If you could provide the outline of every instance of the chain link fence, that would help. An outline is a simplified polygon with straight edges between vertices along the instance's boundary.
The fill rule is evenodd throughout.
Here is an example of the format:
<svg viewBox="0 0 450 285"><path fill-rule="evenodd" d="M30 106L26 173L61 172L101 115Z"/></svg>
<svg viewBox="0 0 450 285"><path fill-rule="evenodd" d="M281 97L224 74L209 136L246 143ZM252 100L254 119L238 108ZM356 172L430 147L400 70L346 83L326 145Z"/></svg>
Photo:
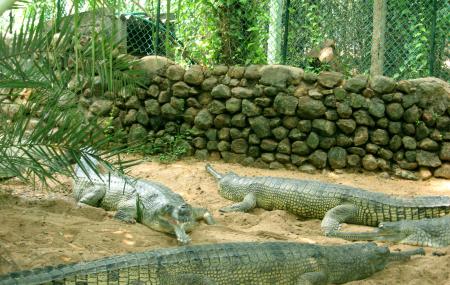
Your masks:
<svg viewBox="0 0 450 285"><path fill-rule="evenodd" d="M336 70L349 75L360 73L368 73L370 69L373 25L373 0L230 0L226 1L168 0L153 0L146 16L128 16L128 42L130 47L137 55L152 54L159 54L168 56L182 62L208 65L221 64L255 64L278 63L298 66L310 71ZM449 37L450 25L450 2L443 0L400 0L387 2L386 18L384 74L396 78L409 78L429 76L436 76L450 81Z"/></svg>

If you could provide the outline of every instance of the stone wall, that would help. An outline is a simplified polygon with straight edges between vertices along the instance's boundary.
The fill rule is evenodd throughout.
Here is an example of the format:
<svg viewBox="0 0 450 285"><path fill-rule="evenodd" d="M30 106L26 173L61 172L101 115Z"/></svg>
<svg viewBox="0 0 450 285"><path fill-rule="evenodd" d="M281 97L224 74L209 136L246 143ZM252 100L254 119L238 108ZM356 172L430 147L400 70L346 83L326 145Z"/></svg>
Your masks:
<svg viewBox="0 0 450 285"><path fill-rule="evenodd" d="M187 70L165 58L149 56L142 59L140 65L148 74L148 87L131 91L127 87L117 93L86 89L81 97L80 102L89 117L112 116L114 128L127 130L129 140L145 140L156 137L172 136L179 132L189 131L192 137L187 145L190 154L200 159L222 160L263 168L285 168L311 172L324 168L378 171L382 171L409 179L425 179L431 176L450 178L450 89L447 83L435 78L426 78L397 82L390 78L381 76L370 78L362 75L347 79L341 74L336 72L306 73L300 68L276 65L258 66L218 66L208 69L198 66L192 66Z"/></svg>

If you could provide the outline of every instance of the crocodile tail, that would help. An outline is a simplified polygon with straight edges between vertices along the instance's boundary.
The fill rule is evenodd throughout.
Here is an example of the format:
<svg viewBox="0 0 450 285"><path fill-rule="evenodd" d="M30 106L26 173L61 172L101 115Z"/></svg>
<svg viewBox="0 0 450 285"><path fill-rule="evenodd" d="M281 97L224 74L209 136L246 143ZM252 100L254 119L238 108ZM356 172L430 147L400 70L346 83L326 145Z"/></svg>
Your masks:
<svg viewBox="0 0 450 285"><path fill-rule="evenodd" d="M418 255L425 255L425 252L423 248L419 248L417 249L399 252L390 252L389 260L392 261L403 261L408 260L411 256Z"/></svg>
<svg viewBox="0 0 450 285"><path fill-rule="evenodd" d="M218 172L214 169L212 167L208 162L205 167L207 172L209 173L218 180L222 179L223 177L223 175Z"/></svg>

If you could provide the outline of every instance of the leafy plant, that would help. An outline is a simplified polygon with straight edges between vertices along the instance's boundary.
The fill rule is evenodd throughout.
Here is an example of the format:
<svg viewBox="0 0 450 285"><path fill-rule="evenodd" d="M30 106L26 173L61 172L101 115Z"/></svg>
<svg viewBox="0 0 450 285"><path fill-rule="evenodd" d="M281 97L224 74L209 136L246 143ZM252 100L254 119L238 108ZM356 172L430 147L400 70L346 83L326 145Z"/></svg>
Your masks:
<svg viewBox="0 0 450 285"><path fill-rule="evenodd" d="M80 159L84 158L90 166L94 167L91 157L99 160L111 171L115 164L125 168L135 161L122 161L119 156L112 165L105 160L111 158L131 149L115 142L120 141L104 135L103 129L95 121L86 121L78 108L77 99L80 88L68 88L68 85L89 84L90 80L82 80L99 76L104 86L112 91L124 85L139 82L140 75L138 71L130 69L130 63L114 55L119 47L114 40L114 29L110 27L106 31L102 16L98 22L93 16L87 40L82 40L80 27L81 19L75 6L75 14L70 18L62 18L58 6L49 11L45 5L37 9L35 4L28 10L19 30L15 32L12 39L7 38L6 32L0 36L0 87L9 90L2 99L1 108L18 109L7 114L2 112L0 119L0 177L17 177L27 183L34 183L35 176L44 184L49 180L59 182L57 174L74 175L72 163L80 164ZM30 94L24 103L20 104L20 91L25 88ZM94 4L92 11L93 15L101 15ZM38 120L30 127L33 118ZM96 3L106 8L106 3ZM48 21L48 15L55 15Z"/></svg>

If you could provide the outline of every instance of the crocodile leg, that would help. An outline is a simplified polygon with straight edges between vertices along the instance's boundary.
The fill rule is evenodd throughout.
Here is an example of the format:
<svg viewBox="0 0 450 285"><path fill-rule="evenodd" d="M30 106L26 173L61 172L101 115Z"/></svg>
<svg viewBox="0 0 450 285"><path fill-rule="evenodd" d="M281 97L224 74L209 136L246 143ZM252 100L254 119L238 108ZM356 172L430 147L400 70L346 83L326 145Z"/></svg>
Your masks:
<svg viewBox="0 0 450 285"><path fill-rule="evenodd" d="M296 285L324 285L328 284L328 279L325 273L323 272L309 272L301 275L298 280L297 279Z"/></svg>
<svg viewBox="0 0 450 285"><path fill-rule="evenodd" d="M321 223L322 230L324 231L325 235L327 235L335 231L339 231L341 223L348 221L352 218L357 216L358 209L355 205L349 204L342 204L331 209L327 211Z"/></svg>
<svg viewBox="0 0 450 285"><path fill-rule="evenodd" d="M121 203L118 206L117 211L114 217L115 218L124 222L129 223L136 223L137 215L137 206L136 202L131 199Z"/></svg>
<svg viewBox="0 0 450 285"><path fill-rule="evenodd" d="M199 220L203 220L209 225L215 224L216 223L211 213L205 208L196 207L192 209L193 213L194 219Z"/></svg>
<svg viewBox="0 0 450 285"><path fill-rule="evenodd" d="M226 207L221 208L219 211L222 212L247 212L252 209L256 207L256 196L253 192L249 193L244 197L243 201Z"/></svg>
<svg viewBox="0 0 450 285"><path fill-rule="evenodd" d="M97 207L99 203L103 198L105 195L107 188L103 185L92 185L88 187L90 188L90 190L85 192L79 199L78 201L78 205L80 206L87 205Z"/></svg>
<svg viewBox="0 0 450 285"><path fill-rule="evenodd" d="M174 231L175 234L180 244L185 245L189 244L191 242L191 238L189 236L186 232L185 227L184 229L184 224L175 224L177 225L173 225Z"/></svg>

